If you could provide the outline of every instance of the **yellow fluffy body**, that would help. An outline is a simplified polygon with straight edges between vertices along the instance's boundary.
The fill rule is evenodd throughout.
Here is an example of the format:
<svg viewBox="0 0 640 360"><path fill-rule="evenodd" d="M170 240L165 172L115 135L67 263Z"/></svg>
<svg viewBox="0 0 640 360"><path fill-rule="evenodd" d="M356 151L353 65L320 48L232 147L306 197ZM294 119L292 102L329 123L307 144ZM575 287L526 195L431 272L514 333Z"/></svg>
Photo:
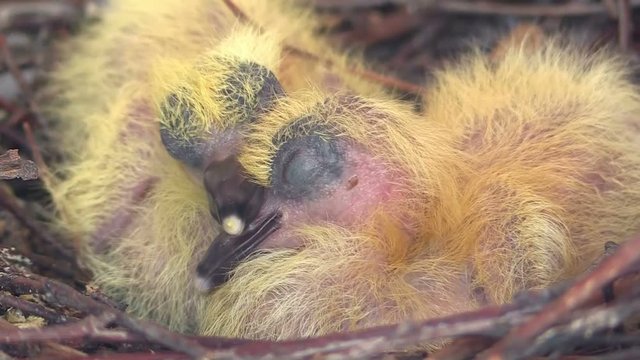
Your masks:
<svg viewBox="0 0 640 360"><path fill-rule="evenodd" d="M70 130L64 134L65 146L75 151L51 189L60 211L61 226L75 234L98 284L109 294L127 303L132 313L162 322L175 329L213 335L283 339L447 314L473 308L483 303L508 301L518 290L545 287L584 271L602 252L605 241L622 241L640 228L640 158L638 134L640 99L623 62L606 54L588 55L550 41L533 50L513 45L495 63L482 54L473 54L456 66L441 71L427 97L424 115L414 114L407 106L383 96L375 86L304 60L287 57L282 51L282 39L344 62L309 33L311 19L271 9L275 3L239 1L265 30L261 35L239 23L221 2L205 1L116 1L104 24L75 42L78 52L53 77L65 103L53 110ZM256 61L275 72L288 94L264 117L249 125L239 152L241 165L256 183L270 185L270 168L279 143L298 134L286 127L294 120L314 115L306 131L326 130L324 135L352 140L398 173L396 192L402 201L392 201L356 227L309 223L294 229L305 245L298 249L277 249L244 261L225 285L208 295L197 294L193 285L195 264L217 233L203 188L163 147L158 134L159 102L177 88L189 88L190 100L196 103L203 133L234 124L220 103L205 96L225 70L208 53ZM334 94L336 78L341 90Z"/></svg>
<svg viewBox="0 0 640 360"><path fill-rule="evenodd" d="M85 260L95 270L97 282L128 304L132 312L159 320L179 330L196 330L195 315L204 300L194 297L192 289L193 255L205 245L192 239L212 239L217 232L209 218L205 193L200 185L188 176L183 166L169 156L160 141L157 129L159 120L157 113L160 102L173 90L187 86L192 89L202 112L199 118L213 123L202 124L200 130L225 127L231 121L220 105L205 96L205 86L226 86L218 81L225 69L210 56L239 61L253 61L272 70L286 91L292 91L312 85L325 88L353 88L360 92L381 92L376 86L339 69L347 64L344 55L334 52L312 34L314 21L305 10L294 9L284 2L233 1L251 18L253 25L240 21L221 0L190 1L187 7L182 0L110 1L102 23L88 29L62 48L70 55L52 75L49 89L56 99L47 107L53 118L59 119L59 140L67 154L68 161L58 167L50 188L59 212L61 226L72 233ZM336 72L304 57L286 55L283 48L285 42L331 59L336 65ZM117 250L94 258L92 246L100 247L120 237ZM149 257L150 272L136 268L137 261L126 264L116 260L120 255L140 260ZM129 291L141 284L147 284L152 288L177 289L161 293ZM134 199L142 197L152 183L155 187L143 205ZM129 217L139 217L130 226Z"/></svg>

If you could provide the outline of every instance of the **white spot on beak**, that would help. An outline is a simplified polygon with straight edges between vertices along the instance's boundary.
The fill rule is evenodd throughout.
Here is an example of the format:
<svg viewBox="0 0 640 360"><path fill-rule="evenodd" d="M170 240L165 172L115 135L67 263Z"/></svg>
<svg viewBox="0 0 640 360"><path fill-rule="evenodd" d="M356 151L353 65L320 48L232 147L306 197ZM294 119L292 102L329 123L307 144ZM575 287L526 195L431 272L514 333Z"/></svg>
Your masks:
<svg viewBox="0 0 640 360"><path fill-rule="evenodd" d="M199 276L195 278L194 284L197 290L204 293L210 291L212 288L210 281L207 279Z"/></svg>
<svg viewBox="0 0 640 360"><path fill-rule="evenodd" d="M244 228L244 221L234 214L226 217L222 220L222 225L223 229L227 234L232 235L239 235L243 232Z"/></svg>

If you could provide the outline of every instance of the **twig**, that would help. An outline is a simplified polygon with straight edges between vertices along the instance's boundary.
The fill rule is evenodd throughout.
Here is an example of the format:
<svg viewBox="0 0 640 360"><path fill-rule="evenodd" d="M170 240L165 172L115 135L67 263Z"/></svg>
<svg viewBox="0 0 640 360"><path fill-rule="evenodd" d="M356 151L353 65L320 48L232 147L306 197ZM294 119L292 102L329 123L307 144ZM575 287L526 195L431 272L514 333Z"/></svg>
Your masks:
<svg viewBox="0 0 640 360"><path fill-rule="evenodd" d="M33 134L31 126L28 122L23 122L22 125L28 144L29 143L34 161L41 173L44 181L47 182L50 173L42 155L42 154Z"/></svg>
<svg viewBox="0 0 640 360"><path fill-rule="evenodd" d="M223 0L225 4L235 16L239 19L244 22L251 22L251 21L245 13L231 0Z"/></svg>
<svg viewBox="0 0 640 360"><path fill-rule="evenodd" d="M29 85L14 60L10 49L7 43L6 37L2 34L0 34L0 53L4 62L8 66L9 71L16 81L22 92L23 96L26 100L30 111L38 124L42 124L43 122L40 117L40 113L39 108L34 99L33 93Z"/></svg>
<svg viewBox="0 0 640 360"><path fill-rule="evenodd" d="M0 206L7 210L19 221L36 236L59 251L62 256L71 261L76 261L72 251L63 246L45 230L41 228L39 224L29 216L26 213L17 203L15 197L4 188L0 186Z"/></svg>
<svg viewBox="0 0 640 360"><path fill-rule="evenodd" d="M367 69L362 69L352 66L348 66L348 70L365 78L379 83L386 87L403 91L413 94L422 95L426 93L426 89L418 85L403 81L394 77L387 76ZM336 66L334 62L328 59L325 59L307 51L290 45L285 45L285 50L293 54L322 64L329 68Z"/></svg>
<svg viewBox="0 0 640 360"><path fill-rule="evenodd" d="M495 339L484 337L470 336L468 337L464 337L454 341L444 348L436 352L429 355L428 360L460 360L469 359L495 343Z"/></svg>
<svg viewBox="0 0 640 360"><path fill-rule="evenodd" d="M11 179L20 178L24 180L32 180L38 178L38 169L32 161L21 159L16 149L11 149L0 156L0 179L6 180L7 179Z"/></svg>
<svg viewBox="0 0 640 360"><path fill-rule="evenodd" d="M13 141L17 144L19 144L21 148L26 149L30 152L31 152L31 150L30 146L26 140L14 130L9 128L5 128L1 130L0 129L1 134L5 136Z"/></svg>
<svg viewBox="0 0 640 360"><path fill-rule="evenodd" d="M391 0L393 1L385 0L343 0L345 1L337 0L309 0L305 2L311 3L315 7L319 9L330 9L351 10L364 7L372 7L384 5L391 3L399 4L404 5L414 1L412 0Z"/></svg>
<svg viewBox="0 0 640 360"><path fill-rule="evenodd" d="M541 17L564 17L585 16L597 14L607 14L608 10L606 6L600 2L589 3L585 2L569 2L565 4L552 5L536 4L515 4L501 3L486 1L476 1L472 2L452 0L450 1L428 1L424 8L427 9L438 10L442 12L465 14L495 15L514 16ZM640 6L640 0L630 0L630 6L635 7ZM416 7L420 8L420 1L417 1Z"/></svg>
<svg viewBox="0 0 640 360"><path fill-rule="evenodd" d="M16 107L15 110L7 110L11 112L11 115L8 120L1 123L0 126L0 132L1 132L5 129L11 128L13 127L21 121L22 121L26 118L28 114L26 110L22 108Z"/></svg>
<svg viewBox="0 0 640 360"><path fill-rule="evenodd" d="M340 42L352 44L356 43L363 47L397 38L421 28L424 23L424 18L417 13L411 12L404 8L383 15L376 12L364 11L358 14L354 14L353 19L357 25L346 34L340 37Z"/></svg>
<svg viewBox="0 0 640 360"><path fill-rule="evenodd" d="M623 51L627 51L629 48L631 40L632 27L631 10L630 0L617 0L618 10L618 30L619 46Z"/></svg>
<svg viewBox="0 0 640 360"><path fill-rule="evenodd" d="M250 343L236 348L218 352L218 356L231 358L238 357L249 359L268 359L272 358L305 359L311 356L331 355L331 359L337 360L342 359L367 358L385 351L409 347L451 337L476 334L480 333L498 337L505 333L511 325L518 324L526 320L534 308L520 309L512 305L490 307L471 312L417 322L408 322L395 325L386 325L349 333L342 333L316 338L276 343L266 348L264 344L257 345Z"/></svg>
<svg viewBox="0 0 640 360"><path fill-rule="evenodd" d="M58 277L80 281L88 280L87 274L83 273L76 262L72 262L60 261L60 259L53 257L44 255L31 251L28 255L28 259L36 265L39 270L52 272Z"/></svg>
<svg viewBox="0 0 640 360"><path fill-rule="evenodd" d="M197 358L227 357L240 356L254 359L279 358L301 359L313 354L330 354L337 359L344 358L362 357L395 347L422 342L426 340L483 332L497 336L506 333L509 326L522 322L533 309L520 310L510 306L486 308L475 312L415 323L383 326L358 332L332 335L319 338L278 343L261 341L241 342L236 346L228 349L213 349L202 345L198 338L189 338L169 331L150 322L134 320L123 313L100 303L68 286L36 275L29 277L13 274L0 274L0 288L18 293L39 293L48 303L70 307L95 316L110 313L114 315L114 323L132 331L147 340L187 354ZM17 341L16 334L9 338L12 342ZM44 333L48 336L55 336L48 333Z"/></svg>
<svg viewBox="0 0 640 360"><path fill-rule="evenodd" d="M5 295L0 292L0 306L11 307L19 309L25 313L35 315L43 318L51 323L63 323L69 320L66 316L50 310L40 305L33 302L27 301L11 295Z"/></svg>
<svg viewBox="0 0 640 360"><path fill-rule="evenodd" d="M17 106L17 105L4 99L0 98L0 108L8 112L12 112L10 113L16 112L21 108Z"/></svg>
<svg viewBox="0 0 640 360"><path fill-rule="evenodd" d="M73 1L26 1L22 0L17 2L0 3L0 30L4 30L10 27L21 26L33 26L33 27L54 21L60 23L71 23L79 17L80 11L77 5L72 5ZM20 23L17 23L16 19L20 19Z"/></svg>
<svg viewBox="0 0 640 360"><path fill-rule="evenodd" d="M60 358L60 356L66 359L74 357L79 357L85 355L85 354L68 346L62 345L47 341L43 343L40 349L42 353L46 353L49 359L54 358ZM19 333L23 330L4 320L0 316L0 334L4 334ZM27 342L22 344L24 349L28 351L28 345L33 345ZM0 360L4 360L5 358L1 357L6 354L0 351ZM27 344L27 347L23 346Z"/></svg>
<svg viewBox="0 0 640 360"><path fill-rule="evenodd" d="M168 360L166 359L175 360L187 360L191 358L186 355L174 352L154 352L152 353L137 353L111 354L95 355L79 358L76 360Z"/></svg>
<svg viewBox="0 0 640 360"><path fill-rule="evenodd" d="M561 345L565 348L569 349L574 345L580 344L580 340L591 338L596 333L615 328L620 325L632 315L640 313L640 301L636 300L631 302L626 301L610 306L602 306L592 309L578 312L574 312L571 316L572 320L565 325L557 326L546 331L533 343L524 351L516 356L510 356L509 359L523 358L537 354L544 353Z"/></svg>
<svg viewBox="0 0 640 360"><path fill-rule="evenodd" d="M126 338L127 333L120 331L109 330L105 328L115 320L115 315L111 313L105 313L99 316L90 315L83 319L70 324L48 326L44 328L40 328L24 329L12 331L6 331L0 335L0 344L16 344L33 342L81 340L87 338L95 338L118 339L119 334Z"/></svg>
<svg viewBox="0 0 640 360"><path fill-rule="evenodd" d="M30 278L13 274L0 274L0 289L9 287L16 291L23 291L27 289L31 292L37 292L49 303L70 307L92 315L99 316L106 314L112 314L115 323L136 333L146 340L163 345L170 349L179 351L198 359L212 359L212 350L202 346L196 341L182 335L174 333L154 323L134 319L122 312L97 301L88 296L81 294L69 286L58 282L35 275Z"/></svg>
<svg viewBox="0 0 640 360"><path fill-rule="evenodd" d="M15 333L5 335L5 342L14 344L20 341L40 341L51 340L68 341L81 338L88 340L116 342L145 342L155 343L198 359L223 358L266 359L281 358L290 359L327 358L334 359L369 358L391 350L410 347L442 339L481 335L489 340L503 336L512 327L525 323L547 303L557 298L566 286L529 295L526 299L509 305L487 307L476 311L429 320L377 327L350 333L341 333L309 339L278 342L200 337L188 337L170 332L162 327L149 322L134 320L123 313L80 293L69 286L33 274L29 277L13 274L0 274L0 288L17 293L38 293L50 304L69 307L94 316L78 323L52 326L38 331L28 330L19 330L22 335ZM573 337L616 325L629 314L640 310L640 302L637 297L632 307L622 302L609 306L574 314L566 320L574 322L559 327L573 327ZM625 268L612 269L606 260L601 267L588 276L596 276L608 269L620 276ZM147 359L143 354L124 354L115 357L119 359ZM105 329L108 323L123 327L120 331ZM596 291L590 293L587 299L592 300L599 297ZM616 321L606 321L616 314ZM161 353L172 358L173 353ZM617 261L615 255L607 259ZM92 323L99 325L92 327L85 327ZM103 316L102 322L94 322ZM479 343L478 350L485 346ZM157 359L162 357L149 357L148 359ZM571 288L564 296L575 289ZM630 287L621 287L623 291Z"/></svg>
<svg viewBox="0 0 640 360"><path fill-rule="evenodd" d="M110 310L106 310L99 315L89 315L83 319L70 323L50 326L39 329L28 329L16 330L8 334L0 335L0 344L17 344L25 342L58 341L69 342L79 340L85 340L89 339L96 341L114 343L148 343L144 337L125 329L124 330L108 329L107 326L118 321L118 315ZM245 344L247 340L222 339L211 337L195 337L184 337L203 346L222 349ZM8 297L4 298L0 294L0 305L5 304L13 307L13 303L5 301ZM31 281L39 281L35 279L28 279ZM1 283L6 283L6 279ZM23 308L22 305L16 307ZM76 292L74 289L69 291Z"/></svg>

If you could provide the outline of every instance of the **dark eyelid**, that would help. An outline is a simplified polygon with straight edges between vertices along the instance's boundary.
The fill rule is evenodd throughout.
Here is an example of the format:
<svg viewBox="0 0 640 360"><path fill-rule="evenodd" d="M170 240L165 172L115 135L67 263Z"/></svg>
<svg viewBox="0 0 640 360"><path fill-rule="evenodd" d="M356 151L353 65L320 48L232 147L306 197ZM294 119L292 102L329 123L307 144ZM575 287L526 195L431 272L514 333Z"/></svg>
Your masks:
<svg viewBox="0 0 640 360"><path fill-rule="evenodd" d="M179 160L191 166L199 166L202 162L202 155L204 144L202 140L198 138L189 137L187 134L195 132L194 128L197 126L191 106L186 100L182 99L176 94L170 94L165 100L161 108L162 116L164 120L160 124L160 134L161 140L170 155Z"/></svg>
<svg viewBox="0 0 640 360"><path fill-rule="evenodd" d="M223 82L227 85L221 90L225 97L228 112L240 111L243 122L253 122L263 113L270 110L274 105L277 99L285 95L284 90L273 72L267 68L259 64L252 62L239 62ZM255 100L250 103L247 102L249 98ZM247 83L252 90L248 91Z"/></svg>
<svg viewBox="0 0 640 360"><path fill-rule="evenodd" d="M223 143L218 141L224 133L256 120L272 109L279 98L285 96L284 90L273 72L260 64L252 62L217 58L213 60L227 68L216 87L207 88L202 95L188 84L176 89L164 99L160 109L160 137L167 151L175 158L190 166L197 167L204 165L209 150L225 151ZM216 119L203 119L198 111L200 104L192 98L199 98L193 95L194 92L200 96L211 96L223 111L215 112ZM207 71L206 67L197 71Z"/></svg>
<svg viewBox="0 0 640 360"><path fill-rule="evenodd" d="M338 140L334 138L316 135L308 135L288 140L280 147L275 157L272 169L272 188L277 195L283 198L294 200L313 199L328 191L335 185L342 175L344 163L344 155L343 150L338 144Z"/></svg>

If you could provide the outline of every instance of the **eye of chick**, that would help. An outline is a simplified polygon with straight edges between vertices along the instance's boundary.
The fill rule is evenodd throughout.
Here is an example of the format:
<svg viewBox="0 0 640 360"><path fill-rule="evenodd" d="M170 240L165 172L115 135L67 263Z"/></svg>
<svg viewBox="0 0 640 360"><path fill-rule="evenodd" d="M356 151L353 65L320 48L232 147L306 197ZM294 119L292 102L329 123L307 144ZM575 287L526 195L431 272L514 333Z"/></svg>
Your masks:
<svg viewBox="0 0 640 360"><path fill-rule="evenodd" d="M290 139L281 146L276 154L273 165L272 187L276 193L284 198L298 200L313 198L330 189L332 185L336 184L342 175L344 163L344 155L335 138L315 134Z"/></svg>

